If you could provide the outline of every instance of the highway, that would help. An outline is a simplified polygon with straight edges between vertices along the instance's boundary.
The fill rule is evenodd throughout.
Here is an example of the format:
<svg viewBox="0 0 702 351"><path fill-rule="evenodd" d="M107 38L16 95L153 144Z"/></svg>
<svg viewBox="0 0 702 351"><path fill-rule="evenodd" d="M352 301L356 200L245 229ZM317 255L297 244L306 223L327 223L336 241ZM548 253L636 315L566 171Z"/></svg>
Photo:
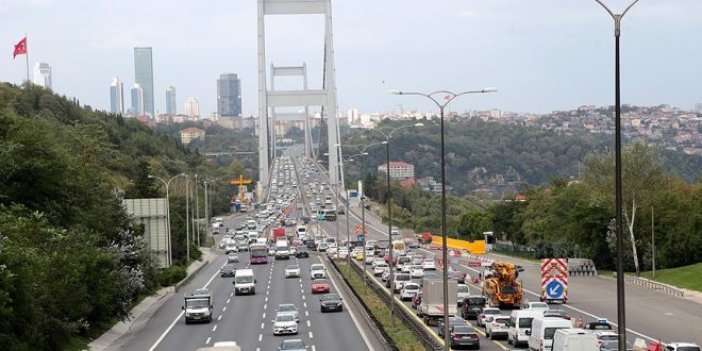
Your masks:
<svg viewBox="0 0 702 351"><path fill-rule="evenodd" d="M699 322L702 315L702 305L685 299L643 288L626 285L627 340L632 343L637 337L656 342L660 340L664 342L684 341L702 344L702 326ZM615 327L617 318L615 279L608 278L570 276L569 281L569 299L567 304L554 306L566 310L572 318L582 317L585 322L606 317ZM538 263L507 257L490 254L487 256L494 259L499 258L524 266L526 270L520 275L525 291L525 299L538 302L540 289L540 270ZM387 240L387 224L383 224L378 216L366 209L365 215L370 239L379 240ZM361 222L361 207L352 207L350 213L350 229ZM452 264L453 269L468 272L475 277L478 271L470 267ZM343 215L339 217L339 234L345 238L346 232L346 219ZM336 224L323 223L325 230L334 233ZM440 255L440 251L420 250L428 256ZM471 292L480 292L479 287L472 285ZM506 342L500 342L500 346L507 346ZM503 311L508 315L511 311Z"/></svg>
<svg viewBox="0 0 702 351"><path fill-rule="evenodd" d="M332 292L338 292L344 299L344 312L321 314L318 296L310 293L309 265L323 261L320 256L314 254L307 258L276 261L271 256L267 265L248 265L249 257L248 252L240 252L237 268L253 268L257 281L255 295L233 296L233 278L221 278L218 271L227 258L221 255L204 269L186 286L167 300L141 329L133 333L119 349L124 350L177 350L190 351L220 341L234 340L245 350L276 350L284 339L300 338L313 350L373 350L373 342L367 332L354 321L359 319L353 315L348 303L348 297L336 287L341 283L333 279ZM185 324L182 309L183 295L201 287L206 287L212 292L214 299L214 321L208 324ZM297 305L300 317L299 334L288 336L273 336L271 320L275 317L275 308L282 303L292 303ZM300 278L284 278L285 265L300 264L302 274ZM236 219L226 218L223 226L233 228L246 218L238 215Z"/></svg>

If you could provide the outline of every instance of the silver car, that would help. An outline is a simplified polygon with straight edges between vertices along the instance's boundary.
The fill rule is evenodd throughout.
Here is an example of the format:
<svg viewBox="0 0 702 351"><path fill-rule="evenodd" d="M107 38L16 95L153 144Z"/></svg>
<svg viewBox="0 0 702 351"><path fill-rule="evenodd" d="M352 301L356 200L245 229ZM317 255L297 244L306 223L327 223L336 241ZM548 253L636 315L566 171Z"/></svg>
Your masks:
<svg viewBox="0 0 702 351"><path fill-rule="evenodd" d="M298 323L292 314L277 314L274 320L272 321L273 325L273 335L292 334L298 334Z"/></svg>

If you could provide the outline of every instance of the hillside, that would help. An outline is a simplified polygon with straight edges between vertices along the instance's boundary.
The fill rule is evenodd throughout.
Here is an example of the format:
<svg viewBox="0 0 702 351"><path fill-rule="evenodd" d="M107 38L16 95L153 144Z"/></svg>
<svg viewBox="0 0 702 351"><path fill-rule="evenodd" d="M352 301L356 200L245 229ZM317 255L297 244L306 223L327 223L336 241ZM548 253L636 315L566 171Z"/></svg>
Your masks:
<svg viewBox="0 0 702 351"><path fill-rule="evenodd" d="M0 86L0 184L0 279L0 344L4 350L58 350L77 337L90 339L114 321L127 315L129 305L141 295L149 293L158 286L159 273L154 266L139 227L134 227L121 206L122 197L162 197L161 189L146 175L151 174L167 177L184 172L213 173L217 168L209 165L198 155L182 147L176 139L156 134L135 120L98 112L36 86L18 87L3 82ZM174 212L174 260L183 260L184 235L180 235L178 215ZM177 208L184 198L172 192L172 207Z"/></svg>

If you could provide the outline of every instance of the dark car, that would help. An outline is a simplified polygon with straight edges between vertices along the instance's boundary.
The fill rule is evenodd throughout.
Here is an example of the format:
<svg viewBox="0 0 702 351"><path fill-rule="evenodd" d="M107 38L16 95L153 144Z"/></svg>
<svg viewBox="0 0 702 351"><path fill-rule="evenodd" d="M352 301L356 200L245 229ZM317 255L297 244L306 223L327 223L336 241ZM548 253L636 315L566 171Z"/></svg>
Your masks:
<svg viewBox="0 0 702 351"><path fill-rule="evenodd" d="M480 349L480 340L478 334L466 325L455 325L449 329L450 335L450 343L451 349L471 348L476 349Z"/></svg>
<svg viewBox="0 0 702 351"><path fill-rule="evenodd" d="M343 215L344 213L345 215L345 211L343 207L341 208L339 208L337 212L337 214Z"/></svg>
<svg viewBox="0 0 702 351"><path fill-rule="evenodd" d="M603 319L599 319L599 320L592 322L585 323L583 329L587 330L591 330L608 331L612 330L612 326L608 323L608 321Z"/></svg>
<svg viewBox="0 0 702 351"><path fill-rule="evenodd" d="M487 301L485 297L481 295L474 295L464 299L462 313L463 318L468 319L477 319L477 316L481 313L483 308L486 304Z"/></svg>
<svg viewBox="0 0 702 351"><path fill-rule="evenodd" d="M234 264L228 264L230 263L226 264L220 268L220 276L223 277L234 277L236 272L236 269Z"/></svg>
<svg viewBox="0 0 702 351"><path fill-rule="evenodd" d="M317 245L314 240L315 239L308 239L304 241L305 246L310 250L316 250L317 246Z"/></svg>
<svg viewBox="0 0 702 351"><path fill-rule="evenodd" d="M343 307L342 300L344 300L334 293L324 294L321 299L320 297L320 302L321 312L336 311L343 311Z"/></svg>
<svg viewBox="0 0 702 351"><path fill-rule="evenodd" d="M308 350L308 346L306 346L302 339L287 339L282 342L280 347L277 348L277 350L286 351L304 351Z"/></svg>
<svg viewBox="0 0 702 351"><path fill-rule="evenodd" d="M299 246L297 247L296 248L295 257L298 258L307 258L309 257L309 253L306 246Z"/></svg>
<svg viewBox="0 0 702 351"><path fill-rule="evenodd" d="M235 228L237 230L242 230L246 227L246 223L244 222L240 222L242 223L238 223Z"/></svg>
<svg viewBox="0 0 702 351"><path fill-rule="evenodd" d="M450 329L455 326L462 325L466 326L468 325L465 319L464 319L460 317L449 317L449 329ZM440 317L437 321L437 328L439 337L443 337L444 333L444 319Z"/></svg>

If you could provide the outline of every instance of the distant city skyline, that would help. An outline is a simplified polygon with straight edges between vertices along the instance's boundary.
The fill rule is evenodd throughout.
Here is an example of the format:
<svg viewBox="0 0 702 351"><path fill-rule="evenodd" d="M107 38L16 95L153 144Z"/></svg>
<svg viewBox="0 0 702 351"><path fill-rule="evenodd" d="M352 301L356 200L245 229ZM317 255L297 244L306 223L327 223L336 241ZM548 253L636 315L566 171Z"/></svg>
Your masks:
<svg viewBox="0 0 702 351"><path fill-rule="evenodd" d="M236 73L222 73L217 81L217 112L220 117L241 117L242 113L241 92L241 82Z"/></svg>
<svg viewBox="0 0 702 351"><path fill-rule="evenodd" d="M154 83L153 56L153 51L151 47L134 47L134 71L135 83L139 84L143 90L143 109L142 113L155 117Z"/></svg>
<svg viewBox="0 0 702 351"><path fill-rule="evenodd" d="M166 109L165 113L168 115L176 115L177 113L177 102L176 91L175 87L171 86L169 86L166 90L166 96L165 100L166 104Z"/></svg>
<svg viewBox="0 0 702 351"><path fill-rule="evenodd" d="M135 83L131 91L131 108L129 112L130 115L137 117L145 113L144 106L144 94L143 87L139 83Z"/></svg>
<svg viewBox="0 0 702 351"><path fill-rule="evenodd" d="M124 89L123 84L118 77L115 77L112 82L110 89L110 112L117 114L124 114Z"/></svg>
<svg viewBox="0 0 702 351"><path fill-rule="evenodd" d="M452 111L500 109L506 111L539 113L575 108L581 105L613 105L613 21L595 1L542 0L530 2L503 0L484 2L446 0L437 5L418 0L352 1L333 2L335 54L340 112L355 108L362 112L391 111L402 105L407 110L433 111L434 107L422 99L387 95L388 89L431 91L440 89L467 90L491 86L499 88L498 94L468 97L452 102ZM256 1L186 3L161 1L104 3L85 0L70 1L0 1L0 40L8 49L28 32L29 63L47 62L62 75L52 81L53 90L99 109L109 110L109 100L105 98L105 82L118 75L131 87L134 72L133 51L135 47L152 47L153 92L162 92L170 85L178 87L179 95L199 97L201 115L207 116L217 110L216 80L221 72L236 72L241 82L242 116L257 115ZM702 101L699 83L702 79L702 66L697 62L702 53L696 34L702 32L702 0L650 0L639 2L622 22L622 103L653 106L665 103L689 110ZM321 85L322 23L319 18L282 16L267 22L266 34L270 37L267 55L272 63L283 65L307 64L312 89ZM26 77L24 61L0 54L0 80L20 84ZM178 26L152 17L157 12L160 18L174 18L185 15L199 26ZM158 93L153 100L153 113L166 113L165 94ZM624 0L606 0L614 8L624 7Z"/></svg>

